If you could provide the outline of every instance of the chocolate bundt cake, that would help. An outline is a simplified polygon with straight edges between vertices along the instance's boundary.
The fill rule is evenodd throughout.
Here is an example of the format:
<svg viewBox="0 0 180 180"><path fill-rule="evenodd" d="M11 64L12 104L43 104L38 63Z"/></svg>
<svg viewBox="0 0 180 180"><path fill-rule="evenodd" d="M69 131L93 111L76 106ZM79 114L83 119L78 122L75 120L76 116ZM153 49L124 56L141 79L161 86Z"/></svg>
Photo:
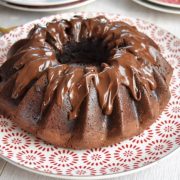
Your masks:
<svg viewBox="0 0 180 180"><path fill-rule="evenodd" d="M160 114L170 98L169 83L172 73L172 68L163 57L158 46L154 41L144 34L140 32L134 27L120 21L116 21L112 22L102 15L94 18L84 18L80 16L75 16L69 20L54 20L48 23L44 27L37 25L30 31L27 38L17 41L10 49L7 56L7 61L0 67L0 111L14 121L23 129L48 142L58 146L79 149L98 147L110 145L139 134L153 123Z"/></svg>

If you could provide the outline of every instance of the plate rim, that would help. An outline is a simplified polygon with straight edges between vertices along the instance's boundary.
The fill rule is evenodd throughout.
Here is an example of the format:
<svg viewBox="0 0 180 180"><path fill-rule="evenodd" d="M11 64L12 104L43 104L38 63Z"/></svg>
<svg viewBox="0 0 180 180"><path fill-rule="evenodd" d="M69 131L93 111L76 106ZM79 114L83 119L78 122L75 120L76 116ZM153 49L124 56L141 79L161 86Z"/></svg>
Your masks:
<svg viewBox="0 0 180 180"><path fill-rule="evenodd" d="M147 0L147 1L157 4L168 7L179 8L180 8L180 4L177 4L165 2L154 0Z"/></svg>
<svg viewBox="0 0 180 180"><path fill-rule="evenodd" d="M7 2L12 3L19 5L24 5L29 6L27 5L32 6L43 6L58 5L62 5L68 3L75 2L79 0L64 0L61 2L62 1L56 2L47 2L41 3L37 2L37 1L33 3L34 2L25 2L27 3L20 2L16 2L13 0L3 0L3 2Z"/></svg>
<svg viewBox="0 0 180 180"><path fill-rule="evenodd" d="M37 6L34 6L34 8L23 7L21 6L9 4L7 2L1 1L0 0L0 5L13 9L29 12L46 12L59 11L71 9L87 5L90 3L94 2L96 0L85 0L81 2L76 1L78 2L75 1L75 4L71 5L69 5L62 7L48 8L48 6L45 8L40 9L36 8L35 7Z"/></svg>
<svg viewBox="0 0 180 180"><path fill-rule="evenodd" d="M168 153L159 159L155 161L141 167L126 171L122 172L109 174L99 175L89 175L83 176L67 175L63 175L48 173L41 171L36 170L38 169L27 167L25 166L10 159L9 159L1 154L0 153L0 158L1 158L13 165L29 172L35 173L41 175L49 177L59 178L70 179L93 179L104 179L109 178L120 177L128 175L139 172L143 170L147 169L159 163L172 155L174 155L175 152L180 151L180 146L178 146L174 149L173 149ZM92 14L97 14L97 13L105 15L110 15L108 16L115 15L120 16L136 20L142 20L151 24L152 24L152 22L147 21L142 18L137 18L120 14L121 13L117 13L99 12L90 11L92 12L85 12L81 11L79 12L68 12L60 14L61 15L73 15L74 13L82 15L83 14L87 15ZM50 18L59 15L57 14L55 15L45 16L41 18L30 21L22 25L22 27L29 24L32 24L36 23L42 19L46 18ZM154 25L159 28L170 34L174 37L178 39L180 39L179 38L167 30L153 23L153 24ZM11 31L11 32L16 31L16 30L18 27ZM10 33L3 35L5 36L9 34ZM0 37L0 38L1 39L4 36Z"/></svg>
<svg viewBox="0 0 180 180"><path fill-rule="evenodd" d="M149 3L151 2L147 2L142 0L131 0L134 2L138 4L147 8L155 10L161 12L169 13L179 15L180 13L179 9L175 8L177 9L172 9L174 7L171 7L171 9L168 9L168 7L164 6L164 8L160 7L158 7L158 6L154 4L155 5L151 4Z"/></svg>

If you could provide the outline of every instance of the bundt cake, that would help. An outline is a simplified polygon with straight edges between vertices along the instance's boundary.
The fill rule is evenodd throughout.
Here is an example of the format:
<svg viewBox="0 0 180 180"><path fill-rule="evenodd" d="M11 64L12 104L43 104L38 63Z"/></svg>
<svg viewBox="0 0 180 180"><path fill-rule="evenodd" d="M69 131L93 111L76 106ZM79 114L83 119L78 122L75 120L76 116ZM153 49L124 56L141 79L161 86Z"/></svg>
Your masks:
<svg viewBox="0 0 180 180"><path fill-rule="evenodd" d="M169 83L172 73L172 68L163 57L158 46L154 41L144 34L140 32L134 27L120 21L110 21L106 17L102 16L91 18L84 18L80 16L75 16L71 19L54 20L46 24L46 26L35 25L26 38L18 41L10 48L7 56L7 60L0 68L0 112L9 117L19 125L23 129L44 140L49 143L63 147L77 149L92 148L110 145L139 134L153 123L160 114L170 98Z"/></svg>

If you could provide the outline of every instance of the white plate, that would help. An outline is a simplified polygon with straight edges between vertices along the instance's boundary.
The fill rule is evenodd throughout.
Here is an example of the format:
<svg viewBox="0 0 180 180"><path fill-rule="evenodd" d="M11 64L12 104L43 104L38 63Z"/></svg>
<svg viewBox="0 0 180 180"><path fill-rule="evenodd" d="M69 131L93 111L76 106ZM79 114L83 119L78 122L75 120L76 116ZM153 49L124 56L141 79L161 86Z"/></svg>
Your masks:
<svg viewBox="0 0 180 180"><path fill-rule="evenodd" d="M64 4L74 2L78 0L25 0L27 1L23 0L2 0L5 2L13 3L19 5L23 5L38 6L42 6L57 5Z"/></svg>
<svg viewBox="0 0 180 180"><path fill-rule="evenodd" d="M31 6L27 7L29 6L17 5L11 4L7 2L4 2L0 1L0 5L14 9L25 11L40 12L48 12L64 10L80 7L88 4L96 0L77 0L77 1L65 4L59 5L55 5L43 7L39 8L35 6L33 6L35 7Z"/></svg>
<svg viewBox="0 0 180 180"><path fill-rule="evenodd" d="M162 158L167 157L180 147L180 40L168 32L152 24L140 19L129 18L115 14L93 13L68 13L42 18L19 27L16 29L0 38L0 65L6 60L6 54L13 43L20 39L25 38L32 27L36 24L44 25L54 19L68 19L75 15L82 15L85 17L93 17L99 15L103 15L112 20L122 20L138 28L142 32L151 37L155 42L159 44L161 51L164 56L174 69L173 75L170 86L171 95L171 99L161 115L154 124L140 135L119 143L107 147L83 150L74 150L54 147L53 145L48 145L41 140L22 130L10 120L0 115L0 156L13 164L26 170L52 177L71 179L88 179L107 178L121 176L142 170L156 164Z"/></svg>
<svg viewBox="0 0 180 180"><path fill-rule="evenodd" d="M180 8L180 0L179 1L179 3L175 3L175 0L171 0L170 2L166 1L168 2L161 0L148 0L146 1L152 2L156 4L157 4L170 7L179 8Z"/></svg>
<svg viewBox="0 0 180 180"><path fill-rule="evenodd" d="M148 2L144 0L131 0L145 7L159 11L169 13L176 14L180 14L180 10L176 8L162 6Z"/></svg>

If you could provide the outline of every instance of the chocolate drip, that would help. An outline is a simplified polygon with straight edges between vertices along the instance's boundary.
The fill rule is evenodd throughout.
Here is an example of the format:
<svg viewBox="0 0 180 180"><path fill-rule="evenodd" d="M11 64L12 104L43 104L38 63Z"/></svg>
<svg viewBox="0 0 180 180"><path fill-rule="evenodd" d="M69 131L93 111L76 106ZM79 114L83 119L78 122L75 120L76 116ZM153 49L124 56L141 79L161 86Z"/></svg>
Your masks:
<svg viewBox="0 0 180 180"><path fill-rule="evenodd" d="M149 93L156 88L156 82L153 75L153 70L156 65L156 61L160 53L157 45L149 38L145 35L137 31L137 29L123 22L111 22L103 16L87 19L77 16L68 21L63 19L59 21L55 20L47 24L46 27L41 27L37 25L31 30L28 36L21 48L17 46L17 52L13 45L13 53L9 58L19 58L14 65L17 75L14 89L12 94L12 98L17 99L22 95L30 82L39 78L45 73L47 74L48 84L45 91L43 103L41 108L43 112L55 96L57 104L61 107L66 93L69 96L72 108L72 110L69 115L69 119L73 119L77 118L80 107L83 101L89 93L89 88L91 83L94 85L97 91L99 100L99 104L104 114L109 115L112 113L113 107L113 103L118 91L119 85L122 84L128 88L136 101L141 100L141 93L137 85L137 80L146 88ZM100 40L102 48L105 48L109 55L104 62L100 61L100 65L94 67L91 63L87 64L85 62L72 64L70 63L64 65L60 57L64 51L64 46L68 43L80 43L87 40L89 42Z"/></svg>

